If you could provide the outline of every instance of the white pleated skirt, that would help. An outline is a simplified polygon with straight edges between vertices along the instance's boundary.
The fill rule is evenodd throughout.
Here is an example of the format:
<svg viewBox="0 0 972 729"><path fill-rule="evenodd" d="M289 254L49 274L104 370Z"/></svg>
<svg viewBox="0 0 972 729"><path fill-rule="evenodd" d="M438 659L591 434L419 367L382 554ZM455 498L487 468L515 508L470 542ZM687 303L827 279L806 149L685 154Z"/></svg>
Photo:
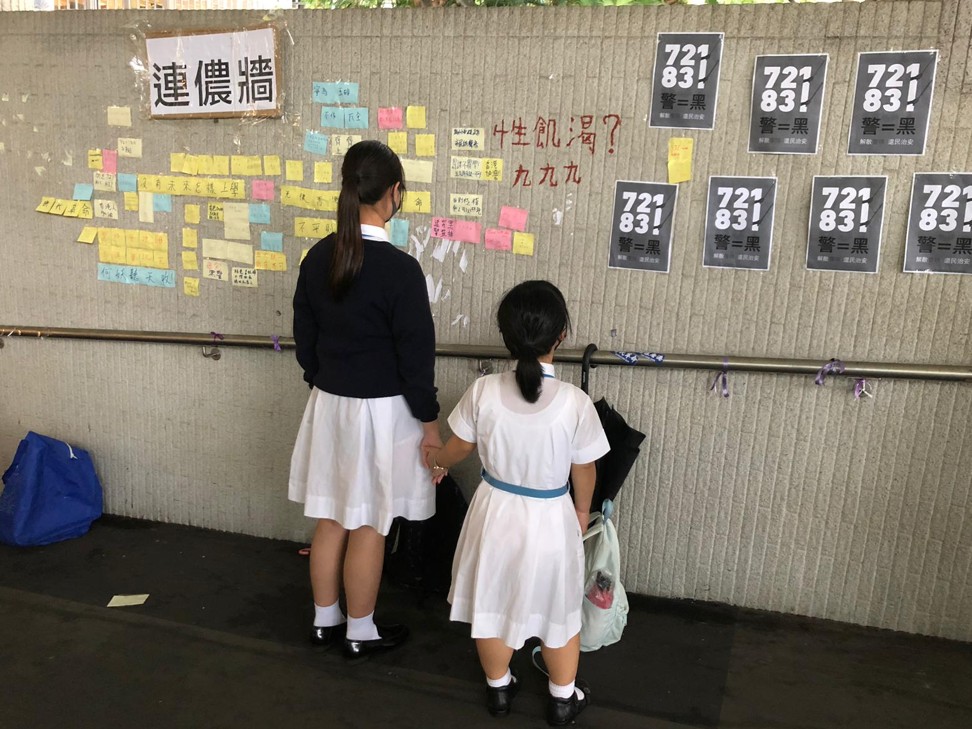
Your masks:
<svg viewBox="0 0 972 729"><path fill-rule="evenodd" d="M471 624L472 638L499 638L509 647L519 650L530 637L539 637L547 647L561 648L580 631L583 593L584 554L580 529L571 499L566 495L553 499L539 499L507 493L481 482L472 499L461 533L453 565L453 579L448 599L451 604L450 620Z"/></svg>
<svg viewBox="0 0 972 729"><path fill-rule="evenodd" d="M394 517L401 516L409 520L422 520L432 517L435 509L435 494L430 473L422 462L420 448L423 435L422 425L412 414L403 396L367 399L337 396L314 388L307 403L292 456L289 484L289 500L304 504L304 514L311 518L335 520L348 530L368 525L387 535Z"/></svg>

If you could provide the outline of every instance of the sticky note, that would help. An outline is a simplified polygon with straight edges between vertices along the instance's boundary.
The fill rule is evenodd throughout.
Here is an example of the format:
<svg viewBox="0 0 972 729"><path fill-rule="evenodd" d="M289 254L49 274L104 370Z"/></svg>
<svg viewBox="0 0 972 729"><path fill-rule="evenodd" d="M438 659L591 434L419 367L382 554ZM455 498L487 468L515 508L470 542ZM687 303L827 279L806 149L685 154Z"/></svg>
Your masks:
<svg viewBox="0 0 972 729"><path fill-rule="evenodd" d="M286 181L303 181L304 176L303 167L303 161L286 160Z"/></svg>
<svg viewBox="0 0 972 729"><path fill-rule="evenodd" d="M203 277L212 280L225 281L229 280L230 272L230 267L225 261L204 259L203 264Z"/></svg>
<svg viewBox="0 0 972 729"><path fill-rule="evenodd" d="M470 243L479 243L481 239L481 224L473 221L454 220L454 234L452 239Z"/></svg>
<svg viewBox="0 0 972 729"><path fill-rule="evenodd" d="M137 192L132 191L130 192L126 191L124 194L124 209L127 211L137 211L139 208L139 197Z"/></svg>
<svg viewBox="0 0 972 729"><path fill-rule="evenodd" d="M118 209L117 202L113 200L98 199L94 201L94 213L96 217L118 220Z"/></svg>
<svg viewBox="0 0 972 729"><path fill-rule="evenodd" d="M117 188L116 174L104 172L96 171L92 173L93 175L93 190L114 192Z"/></svg>
<svg viewBox="0 0 972 729"><path fill-rule="evenodd" d="M200 205L196 204L186 204L184 210L184 219L187 224L200 224Z"/></svg>
<svg viewBox="0 0 972 729"><path fill-rule="evenodd" d="M256 288L258 285L257 272L254 268L232 267L232 285L237 286Z"/></svg>
<svg viewBox="0 0 972 729"><path fill-rule="evenodd" d="M482 172L481 179L489 181L502 181L503 165L503 160L499 158L482 158Z"/></svg>
<svg viewBox="0 0 972 729"><path fill-rule="evenodd" d="M202 253L204 258L229 260L249 265L253 265L253 248L251 245L224 240L204 238L202 241Z"/></svg>
<svg viewBox="0 0 972 729"><path fill-rule="evenodd" d="M150 192L139 192L139 221L145 223L154 223L154 194Z"/></svg>
<svg viewBox="0 0 972 729"><path fill-rule="evenodd" d="M214 155L212 158L212 165L209 174L225 176L229 175L230 164L229 157L224 155Z"/></svg>
<svg viewBox="0 0 972 729"><path fill-rule="evenodd" d="M172 213L172 196L168 194L154 194L153 199L153 212L159 212Z"/></svg>
<svg viewBox="0 0 972 729"><path fill-rule="evenodd" d="M243 176L257 176L263 174L262 165L262 158L258 156L234 155L230 157L231 163L231 174Z"/></svg>
<svg viewBox="0 0 972 729"><path fill-rule="evenodd" d="M534 256L534 235L530 233L520 232L514 232L513 237L513 254L530 256Z"/></svg>
<svg viewBox="0 0 972 729"><path fill-rule="evenodd" d="M433 162L429 161L406 159L401 160L407 183L431 183L433 178Z"/></svg>
<svg viewBox="0 0 972 729"><path fill-rule="evenodd" d="M456 151L480 151L485 149L485 130L481 128L458 127L452 129L452 149Z"/></svg>
<svg viewBox="0 0 972 729"><path fill-rule="evenodd" d="M458 179L469 179L478 180L482 179L483 171L482 159L474 157L452 156L450 159L450 177Z"/></svg>
<svg viewBox="0 0 972 729"><path fill-rule="evenodd" d="M93 206L91 202L87 201L78 201L77 213L77 217L83 219L92 219L93 215ZM117 217L117 210L116 215Z"/></svg>
<svg viewBox="0 0 972 729"><path fill-rule="evenodd" d="M278 252L263 250L258 250L254 252L254 267L258 270L283 271L287 271L286 256L282 252Z"/></svg>
<svg viewBox="0 0 972 729"><path fill-rule="evenodd" d="M199 296L199 279L192 277L184 277L183 282L183 290L185 295L197 297Z"/></svg>
<svg viewBox="0 0 972 729"><path fill-rule="evenodd" d="M196 249L198 246L198 233L196 229L192 228L182 228L182 243L183 247Z"/></svg>
<svg viewBox="0 0 972 729"><path fill-rule="evenodd" d="M408 153L408 136L407 132L389 132L388 137L388 147L398 155L403 155Z"/></svg>
<svg viewBox="0 0 972 729"><path fill-rule="evenodd" d="M110 106L107 109L107 122L109 126L114 126L131 127L131 107Z"/></svg>
<svg viewBox="0 0 972 729"><path fill-rule="evenodd" d="M186 154L177 152L175 153L170 153L170 162L169 164L171 172L182 172L185 166Z"/></svg>
<svg viewBox="0 0 972 729"><path fill-rule="evenodd" d="M426 191L421 192L407 191L403 203L403 211L410 213L423 213L427 214L431 212L431 193Z"/></svg>
<svg viewBox="0 0 972 729"><path fill-rule="evenodd" d="M309 249L302 249L299 263L302 263L303 261L306 257L309 251Z"/></svg>
<svg viewBox="0 0 972 729"><path fill-rule="evenodd" d="M73 200L91 200L93 195L93 185L84 183L76 183L74 186Z"/></svg>
<svg viewBox="0 0 972 729"><path fill-rule="evenodd" d="M95 170L102 170L103 162L101 149L94 149L92 150L88 150L88 168Z"/></svg>
<svg viewBox="0 0 972 729"><path fill-rule="evenodd" d="M217 202L207 203L207 220L216 221L223 221L224 217L223 207L223 203Z"/></svg>
<svg viewBox="0 0 972 729"><path fill-rule="evenodd" d="M142 158L142 140L138 138L118 138L118 156L124 158Z"/></svg>
<svg viewBox="0 0 972 729"><path fill-rule="evenodd" d="M328 140L328 136L311 130L305 131L304 146L304 150L310 153L323 156L327 154Z"/></svg>
<svg viewBox="0 0 972 729"><path fill-rule="evenodd" d="M118 153L114 150L104 149L102 152L102 170L113 174L117 174L117 165Z"/></svg>
<svg viewBox="0 0 972 729"><path fill-rule="evenodd" d="M369 110L365 107L346 107L344 110L344 125L346 128L361 129L367 129L369 125Z"/></svg>
<svg viewBox="0 0 972 729"><path fill-rule="evenodd" d="M482 217L483 211L483 196L478 194L450 194L450 214L454 215L476 217Z"/></svg>
<svg viewBox="0 0 972 729"><path fill-rule="evenodd" d="M43 213L51 213L54 205L57 199L53 197L42 197L41 203L34 209L38 212Z"/></svg>
<svg viewBox="0 0 972 729"><path fill-rule="evenodd" d="M270 180L253 180L251 184L251 197L255 200L266 200L270 201L274 200L274 182Z"/></svg>
<svg viewBox="0 0 972 729"><path fill-rule="evenodd" d="M333 167L331 162L314 162L314 182L327 184L333 182Z"/></svg>
<svg viewBox="0 0 972 729"><path fill-rule="evenodd" d="M141 594L137 595L114 595L106 607L136 606L144 604L150 595L147 594ZM109 107L108 109L115 108L117 107Z"/></svg>
<svg viewBox="0 0 972 729"><path fill-rule="evenodd" d="M271 251L282 252L283 248L283 233L279 232L261 231L261 249Z"/></svg>
<svg viewBox="0 0 972 729"><path fill-rule="evenodd" d="M452 219L440 217L434 217L431 222L430 233L431 237L450 240L454 240L454 230L456 221Z"/></svg>
<svg viewBox="0 0 972 729"><path fill-rule="evenodd" d="M224 238L228 239L243 240L250 240L251 236L249 222L249 205L245 203L233 203L227 202L223 204L224 212Z"/></svg>
<svg viewBox="0 0 972 729"><path fill-rule="evenodd" d="M249 223L254 224L270 224L270 206L267 204L249 204Z"/></svg>
<svg viewBox="0 0 972 729"><path fill-rule="evenodd" d="M295 217L294 222L295 237L304 238L312 238L317 239L322 238L336 231L337 227L336 220L330 219L299 217Z"/></svg>
<svg viewBox="0 0 972 729"><path fill-rule="evenodd" d="M137 192L137 175L128 173L119 173L116 178L118 191L125 192Z"/></svg>
<svg viewBox="0 0 972 729"><path fill-rule="evenodd" d="M426 106L407 106L406 113L406 124L408 128L417 129L426 129Z"/></svg>
<svg viewBox="0 0 972 729"><path fill-rule="evenodd" d="M692 157L694 141L692 138L676 138L669 138L668 159L668 183L675 184L691 180L692 164Z"/></svg>
<svg viewBox="0 0 972 729"><path fill-rule="evenodd" d="M409 221L398 217L394 217L388 222L390 242L394 245L401 248L408 248Z"/></svg>
<svg viewBox="0 0 972 729"><path fill-rule="evenodd" d="M279 156L275 155L264 155L263 160L264 174L267 176L277 176L281 175L281 161Z"/></svg>
<svg viewBox="0 0 972 729"><path fill-rule="evenodd" d="M77 242L88 244L92 244L97 236L98 230L95 226L85 226L82 230L77 239Z"/></svg>
<svg viewBox="0 0 972 729"><path fill-rule="evenodd" d="M379 107L378 112L378 127L381 130L394 129L402 129L403 125L403 111L401 107Z"/></svg>
<svg viewBox="0 0 972 729"><path fill-rule="evenodd" d="M500 211L499 222L500 226L512 229L518 231L525 231L527 222L528 214L527 210L514 207L502 206Z"/></svg>
<svg viewBox="0 0 972 729"><path fill-rule="evenodd" d="M415 154L419 157L435 157L435 134L415 134Z"/></svg>
<svg viewBox="0 0 972 729"><path fill-rule="evenodd" d="M363 140L361 135L345 135L339 134L331 136L332 144L332 154L336 156L341 156L345 155L348 149L355 144Z"/></svg>
<svg viewBox="0 0 972 729"><path fill-rule="evenodd" d="M328 104L340 103L349 104L354 104L358 103L359 91L359 84L350 82L314 82L312 88L312 99L315 103Z"/></svg>
<svg viewBox="0 0 972 729"><path fill-rule="evenodd" d="M63 215L70 201L59 199L55 199L49 211L53 215Z"/></svg>
<svg viewBox="0 0 972 729"><path fill-rule="evenodd" d="M187 270L198 270L198 264L197 255L194 250L184 250L181 254L183 268Z"/></svg>

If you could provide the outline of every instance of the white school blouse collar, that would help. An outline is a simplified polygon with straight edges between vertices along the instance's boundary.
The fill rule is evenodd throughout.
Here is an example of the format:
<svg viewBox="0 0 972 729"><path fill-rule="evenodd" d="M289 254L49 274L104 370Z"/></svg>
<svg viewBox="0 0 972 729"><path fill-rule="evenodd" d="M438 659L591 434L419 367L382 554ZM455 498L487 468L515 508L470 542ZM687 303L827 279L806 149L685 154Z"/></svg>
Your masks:
<svg viewBox="0 0 972 729"><path fill-rule="evenodd" d="M381 227L365 224L360 225L362 237L366 239L390 242L390 240L385 229Z"/></svg>
<svg viewBox="0 0 972 729"><path fill-rule="evenodd" d="M553 364L545 363L540 363L542 371L544 377L555 378L555 370Z"/></svg>

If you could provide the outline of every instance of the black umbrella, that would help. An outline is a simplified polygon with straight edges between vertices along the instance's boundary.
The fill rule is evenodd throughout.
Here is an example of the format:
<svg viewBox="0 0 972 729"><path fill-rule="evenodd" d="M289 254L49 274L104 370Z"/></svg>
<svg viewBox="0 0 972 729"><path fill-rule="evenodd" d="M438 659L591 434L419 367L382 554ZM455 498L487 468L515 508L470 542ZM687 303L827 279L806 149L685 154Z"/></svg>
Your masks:
<svg viewBox="0 0 972 729"><path fill-rule="evenodd" d="M597 412L611 449L608 453L596 462L596 478L594 494L592 500L592 510L599 510L605 499L615 499L634 464L640 452L640 447L646 436L628 425L624 418L602 397L594 403ZM589 395L590 368L596 367L590 361L597 348L596 344L589 344L585 350L582 362L581 389Z"/></svg>

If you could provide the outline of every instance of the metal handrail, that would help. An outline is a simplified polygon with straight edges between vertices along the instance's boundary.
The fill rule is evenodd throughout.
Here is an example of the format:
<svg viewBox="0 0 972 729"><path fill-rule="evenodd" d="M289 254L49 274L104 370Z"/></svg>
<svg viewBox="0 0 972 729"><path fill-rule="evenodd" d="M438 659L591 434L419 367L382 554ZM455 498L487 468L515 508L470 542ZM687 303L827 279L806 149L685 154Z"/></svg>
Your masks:
<svg viewBox="0 0 972 729"><path fill-rule="evenodd" d="M0 325L0 347L3 338L14 336L59 339L71 339L199 345L207 347L220 346L272 348L277 342L281 348L294 348L294 340L290 337L225 334L218 338L212 333L196 333ZM625 361L612 352L597 351L589 359L591 366L639 366L671 368L740 371L786 374L816 374L829 360L742 357L696 354L664 354L662 361L640 355L635 362ZM972 382L972 366L953 365L885 363L844 361L843 375L851 377L885 377ZM484 360L510 358L505 347L485 345L436 344L436 355L440 357L461 358ZM558 350L555 359L561 362L582 364L584 357L584 350Z"/></svg>

